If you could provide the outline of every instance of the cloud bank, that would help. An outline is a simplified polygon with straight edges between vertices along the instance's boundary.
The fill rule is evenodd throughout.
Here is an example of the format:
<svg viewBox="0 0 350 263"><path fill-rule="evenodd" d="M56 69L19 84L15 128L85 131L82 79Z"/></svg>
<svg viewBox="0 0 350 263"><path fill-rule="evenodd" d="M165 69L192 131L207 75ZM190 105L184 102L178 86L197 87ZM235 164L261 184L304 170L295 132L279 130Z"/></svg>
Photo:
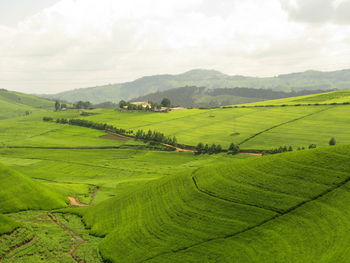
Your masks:
<svg viewBox="0 0 350 263"><path fill-rule="evenodd" d="M60 0L55 4L26 19L20 21L14 26L0 25L0 86L4 88L33 93L52 93L70 89L127 81L141 76L166 73L178 73L195 68L205 68L216 69L229 74L239 74L259 76L266 76L310 69L330 70L350 67L350 30L347 12L350 6L349 1L289 0L219 0L131 0L127 1L115 0Z"/></svg>

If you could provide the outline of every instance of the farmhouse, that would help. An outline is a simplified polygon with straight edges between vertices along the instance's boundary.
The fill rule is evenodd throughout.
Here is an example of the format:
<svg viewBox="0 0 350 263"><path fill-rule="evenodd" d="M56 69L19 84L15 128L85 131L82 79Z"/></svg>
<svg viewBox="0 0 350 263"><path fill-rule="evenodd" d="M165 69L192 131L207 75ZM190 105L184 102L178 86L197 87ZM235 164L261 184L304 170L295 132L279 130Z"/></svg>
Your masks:
<svg viewBox="0 0 350 263"><path fill-rule="evenodd" d="M129 103L135 105L139 106L140 105L145 108L148 106L151 107L151 104L147 102L131 102Z"/></svg>

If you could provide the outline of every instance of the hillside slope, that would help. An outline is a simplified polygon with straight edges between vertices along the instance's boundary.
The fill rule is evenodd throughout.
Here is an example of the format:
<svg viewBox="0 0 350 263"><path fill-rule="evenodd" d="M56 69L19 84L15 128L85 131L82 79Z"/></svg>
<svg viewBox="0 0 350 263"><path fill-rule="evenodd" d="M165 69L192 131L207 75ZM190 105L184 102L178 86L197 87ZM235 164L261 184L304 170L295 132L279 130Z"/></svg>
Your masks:
<svg viewBox="0 0 350 263"><path fill-rule="evenodd" d="M107 101L118 102L122 99L127 100L145 95L151 93L187 86L205 87L210 89L225 88L244 87L262 89L269 89L281 91L320 90L345 89L349 87L350 83L350 70L345 70L329 72L311 71L263 78L239 76L230 76L214 70L210 70L196 69L177 75L159 75L143 77L131 82L86 88L78 89L51 95L42 95L43 97L64 100L71 102L82 100L87 100L96 103Z"/></svg>
<svg viewBox="0 0 350 263"><path fill-rule="evenodd" d="M21 116L25 115L33 111L36 111L40 109L53 109L54 102L27 94L1 89L0 92L0 119Z"/></svg>
<svg viewBox="0 0 350 263"><path fill-rule="evenodd" d="M15 229L18 225L17 223L12 220L8 218L4 215L0 214L0 235L7 233L9 233Z"/></svg>
<svg viewBox="0 0 350 263"><path fill-rule="evenodd" d="M305 263L316 262L328 263L335 262L348 262L350 237L350 214L348 210L350 199L350 146L337 146L268 156L260 158L220 163L198 169L191 173L183 173L176 176L171 176L146 184L137 191L126 193L103 202L85 212L84 218L95 234L106 235L100 246L102 255L113 262L262 262L301 262Z"/></svg>
<svg viewBox="0 0 350 263"><path fill-rule="evenodd" d="M346 89L348 90L334 91L318 94L314 94L302 96L298 96L289 98L282 99L270 100L262 102L251 103L249 104L243 104L246 106L255 106L274 105L278 106L279 105L298 105L321 104L328 104L337 103L339 104L346 103L350 104L350 89Z"/></svg>
<svg viewBox="0 0 350 263"><path fill-rule="evenodd" d="M0 213L4 213L30 209L49 209L63 207L66 205L66 197L56 192L52 189L39 183L34 181L28 177L4 166L0 164L0 184L1 188L0 195Z"/></svg>

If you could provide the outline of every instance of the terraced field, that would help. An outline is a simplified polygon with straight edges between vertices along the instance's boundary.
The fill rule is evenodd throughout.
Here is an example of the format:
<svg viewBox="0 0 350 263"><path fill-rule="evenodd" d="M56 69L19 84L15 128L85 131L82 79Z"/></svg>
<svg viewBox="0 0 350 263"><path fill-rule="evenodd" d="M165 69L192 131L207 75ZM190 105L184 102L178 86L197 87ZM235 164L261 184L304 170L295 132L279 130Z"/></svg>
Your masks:
<svg viewBox="0 0 350 263"><path fill-rule="evenodd" d="M350 215L346 209L350 196L349 192L350 168L350 146L330 147L269 156L263 158L221 163L151 182L136 191L123 194L105 201L88 210L84 213L84 219L96 234L107 235L100 244L102 256L115 262L343 262L347 262L350 251L348 247L349 237Z"/></svg>

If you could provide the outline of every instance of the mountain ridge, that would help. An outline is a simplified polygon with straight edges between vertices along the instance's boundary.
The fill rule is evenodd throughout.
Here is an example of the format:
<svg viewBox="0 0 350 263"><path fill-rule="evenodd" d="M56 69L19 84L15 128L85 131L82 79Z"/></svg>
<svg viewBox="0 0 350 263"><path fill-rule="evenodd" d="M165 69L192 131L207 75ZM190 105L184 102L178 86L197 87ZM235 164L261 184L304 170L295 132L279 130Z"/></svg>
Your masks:
<svg viewBox="0 0 350 263"><path fill-rule="evenodd" d="M315 71L311 70L287 74L283 74L272 77L253 77L238 75L228 75L216 70L200 69L195 69L176 75L166 74L149 76L145 76L129 82L105 85L85 88L81 88L54 94L40 94L41 97L71 102L75 102L79 100L87 100L95 103L99 103L107 101L118 102L122 99L127 100L148 94L187 86L192 86L205 87L210 89L243 87L261 89L271 89L275 91L283 91L287 92L305 90L319 90L346 89L350 87L350 69L334 71Z"/></svg>

